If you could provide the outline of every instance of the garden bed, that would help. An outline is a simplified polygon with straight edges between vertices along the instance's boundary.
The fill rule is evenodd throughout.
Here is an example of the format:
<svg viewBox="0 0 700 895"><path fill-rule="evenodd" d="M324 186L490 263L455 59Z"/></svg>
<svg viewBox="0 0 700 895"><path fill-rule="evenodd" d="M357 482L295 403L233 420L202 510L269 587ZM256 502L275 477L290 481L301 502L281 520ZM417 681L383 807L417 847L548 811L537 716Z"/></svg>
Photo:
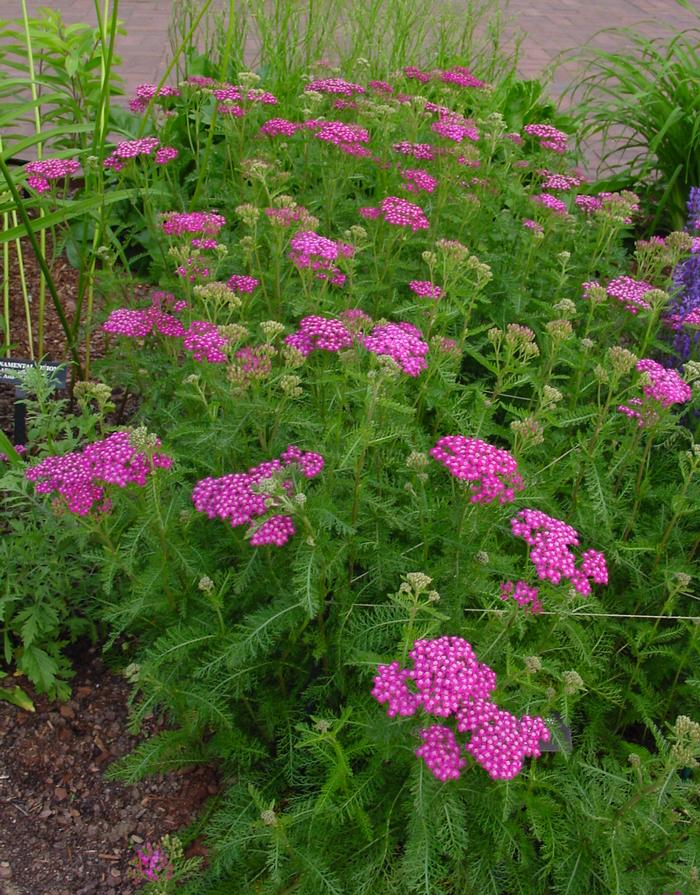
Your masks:
<svg viewBox="0 0 700 895"><path fill-rule="evenodd" d="M191 766L129 786L105 778L105 772L116 759L130 753L145 738L163 728L155 719L148 719L139 737L128 733L128 682L108 669L96 649L84 644L74 651L76 671L70 700L59 704L29 690L37 711L30 713L0 701L0 803L3 812L0 827L0 891L5 895L132 895L141 884L133 865L135 850L191 824L200 814L207 800L219 792L218 776L213 768ZM199 843L192 843L189 854L206 855Z"/></svg>

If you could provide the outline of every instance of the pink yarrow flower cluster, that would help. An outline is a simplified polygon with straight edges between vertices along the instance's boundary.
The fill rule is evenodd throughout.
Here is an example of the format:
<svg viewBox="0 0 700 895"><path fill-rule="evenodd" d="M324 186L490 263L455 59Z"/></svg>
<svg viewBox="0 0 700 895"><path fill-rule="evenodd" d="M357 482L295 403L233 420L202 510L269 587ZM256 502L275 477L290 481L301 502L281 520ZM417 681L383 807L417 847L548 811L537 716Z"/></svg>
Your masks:
<svg viewBox="0 0 700 895"><path fill-rule="evenodd" d="M162 165L177 157L178 151L173 147L162 147L158 139L154 137L145 137L138 139L121 142L109 156L104 160L104 167L117 173L122 171L128 161L144 156L148 157L153 156L156 163Z"/></svg>
<svg viewBox="0 0 700 895"><path fill-rule="evenodd" d="M415 280L409 281L409 287L414 294L421 298L429 298L436 301L440 299L444 293L442 287L429 281Z"/></svg>
<svg viewBox="0 0 700 895"><path fill-rule="evenodd" d="M523 608L529 606L532 613L536 614L542 612L542 605L539 600L538 593L538 589L529 585L524 581L520 580L516 582L506 582L501 584L500 593L501 600L513 599Z"/></svg>
<svg viewBox="0 0 700 895"><path fill-rule="evenodd" d="M388 223L411 229L414 233L418 230L429 228L430 222L420 206L399 197L389 196L382 200L378 207L368 207L360 209L360 214L367 219L382 219Z"/></svg>
<svg viewBox="0 0 700 895"><path fill-rule="evenodd" d="M207 236L216 237L227 222L225 217L215 212L173 212L163 214L161 220L161 227L164 233L169 236Z"/></svg>
<svg viewBox="0 0 700 895"><path fill-rule="evenodd" d="M579 546L579 536L575 529L565 523L538 510L526 508L520 511L511 521L511 529L514 536L521 538L531 547L529 557L535 567L538 577L542 580L548 580L555 584L559 584L564 580L569 580L578 594L591 595L591 582L604 585L608 583L608 574L604 554L593 549L582 552L580 560L570 548Z"/></svg>
<svg viewBox="0 0 700 895"><path fill-rule="evenodd" d="M478 141L480 137L479 131L475 126L459 116L450 114L449 116L442 116L440 120L432 123L431 127L432 131L440 136L458 143L466 139L473 141Z"/></svg>
<svg viewBox="0 0 700 895"><path fill-rule="evenodd" d="M61 456L49 456L25 472L26 478L35 483L37 492L45 495L55 491L64 498L70 511L81 516L86 516L95 505L99 504L98 511L107 512L110 506L105 489L108 484L123 488L131 484L144 486L148 477L156 467L168 469L172 466L172 458L155 452L150 458L145 453L140 453L132 446L129 432L116 432L101 441L91 443L81 450L68 453ZM155 444L159 447L160 441L156 439Z"/></svg>
<svg viewBox="0 0 700 895"><path fill-rule="evenodd" d="M414 158L417 160L430 161L434 160L437 155L442 154L439 148L428 143L413 143L404 141L393 144L392 148L395 153Z"/></svg>
<svg viewBox="0 0 700 895"><path fill-rule="evenodd" d="M490 698L496 687L496 676L492 669L478 661L470 643L458 637L445 636L432 640L417 640L409 654L414 668L402 668L398 662L378 666L372 696L381 704L388 704L387 716L412 717L419 709L439 719L455 718L458 733L472 733L470 741L464 748L486 771L492 779L512 779L520 772L525 756L537 757L541 754L540 742L549 740L550 733L542 719L525 716L519 719L499 708ZM466 760L452 728L439 723L423 729L420 733L422 744L416 751L436 778L442 781L458 779Z"/></svg>
<svg viewBox="0 0 700 895"><path fill-rule="evenodd" d="M340 258L352 258L355 250L352 245L321 236L313 231L300 231L292 236L290 243L291 251L289 257L293 264L300 269L310 269L315 270L317 279L328 280L331 284L341 286L346 282L346 277L334 262Z"/></svg>
<svg viewBox="0 0 700 895"><path fill-rule="evenodd" d="M606 290L608 295L623 304L630 313L635 315L641 310L649 310L651 306L643 297L653 289L652 285L644 281L639 281L627 276L620 276L609 283Z"/></svg>
<svg viewBox="0 0 700 895"><path fill-rule="evenodd" d="M296 532L292 516L274 513L280 501L267 492L264 484L277 475L282 481L282 488L291 498L294 490L292 480L284 478L284 471L294 468L305 478L313 479L323 470L324 462L322 455L312 452L302 452L298 447L290 445L278 458L251 468L246 473L236 473L217 478L209 477L199 481L194 488L192 497L196 510L205 514L211 519L218 518L228 522L233 528L247 524L250 546L261 546L268 544L282 547Z"/></svg>
<svg viewBox="0 0 700 895"><path fill-rule="evenodd" d="M684 404L692 399L692 389L675 370L666 368L652 359L642 359L636 363L636 370L645 375L646 381L643 387L643 398L631 398L627 405L618 406L618 411L638 421L639 426L650 425L659 420L658 409L670 407L675 404Z"/></svg>
<svg viewBox="0 0 700 895"><path fill-rule="evenodd" d="M271 137L281 136L288 137L292 136L303 126L283 118L273 118L267 120L260 128L259 133Z"/></svg>
<svg viewBox="0 0 700 895"><path fill-rule="evenodd" d="M371 151L364 146L369 142L369 132L364 128L355 124L349 124L338 121L325 121L313 120L304 124L311 130L315 130L315 137L324 142L332 144L347 154L362 157L371 156Z"/></svg>
<svg viewBox="0 0 700 895"><path fill-rule="evenodd" d="M77 160L69 159L49 158L28 163L25 167L25 171L28 175L27 184L38 193L44 193L49 191L51 187L51 181L61 180L78 174L81 166Z"/></svg>
<svg viewBox="0 0 700 895"><path fill-rule="evenodd" d="M120 308L112 311L102 326L102 330L107 333L132 338L144 338L153 333L157 333L171 337L183 337L185 330L181 322L172 314L163 310L164 306L169 306L174 313L179 313L188 305L185 301L177 300L170 293L156 292L152 295L150 307L142 309Z"/></svg>
<svg viewBox="0 0 700 895"><path fill-rule="evenodd" d="M429 350L429 346L423 339L422 334L418 328L407 322L381 324L375 326L368 336L364 337L363 342L366 349L379 356L387 356L393 359L406 374L412 377L416 377L427 367L426 356Z"/></svg>
<svg viewBox="0 0 700 895"><path fill-rule="evenodd" d="M582 184L582 179L575 175L568 175L544 171L542 173L544 177L542 184L542 189L546 190L568 191L576 188Z"/></svg>
<svg viewBox="0 0 700 895"><path fill-rule="evenodd" d="M174 86L165 85L158 90L157 85L152 83L144 83L137 86L135 95L129 102L129 108L132 112L141 113L145 111L153 98L164 99L181 96L180 90Z"/></svg>
<svg viewBox="0 0 700 895"><path fill-rule="evenodd" d="M408 192L416 192L423 191L429 193L434 192L438 182L436 178L421 169L404 169L399 172L404 181L402 185Z"/></svg>
<svg viewBox="0 0 700 895"><path fill-rule="evenodd" d="M551 125L545 124L528 124L523 129L527 135L538 138L540 147L544 149L548 149L557 153L562 154L566 152L568 147L568 136L564 133Z"/></svg>
<svg viewBox="0 0 700 895"><path fill-rule="evenodd" d="M439 80L444 83L460 87L475 88L482 88L486 87L486 83L475 77L468 68L461 66L453 66L451 69L442 71L438 74Z"/></svg>
<svg viewBox="0 0 700 895"><path fill-rule="evenodd" d="M544 192L532 197L532 201L537 203L559 215L564 216L568 214L567 204L550 193Z"/></svg>
<svg viewBox="0 0 700 895"><path fill-rule="evenodd" d="M354 343L354 337L341 320L314 315L303 318L300 322L298 330L285 338L285 343L293 347L306 357L314 351L321 350L335 353L352 347Z"/></svg>
<svg viewBox="0 0 700 895"><path fill-rule="evenodd" d="M350 97L356 94L361 95L365 93L365 88L358 84L354 83L338 78L329 78L327 79L317 79L312 81L305 87L305 91L321 93L330 95Z"/></svg>
<svg viewBox="0 0 700 895"><path fill-rule="evenodd" d="M195 360L218 364L225 363L229 360L225 350L229 344L228 339L221 334L217 326L209 321L194 320L183 334L183 348L192 354Z"/></svg>
<svg viewBox="0 0 700 895"><path fill-rule="evenodd" d="M478 438L470 438L460 435L441 437L430 451L430 455L438 462L445 466L453 476L463 481L471 483L472 489L471 502L486 504L497 500L501 505L515 500L515 492L524 489L524 482L517 468L517 461L508 451L496 447Z"/></svg>
<svg viewBox="0 0 700 895"><path fill-rule="evenodd" d="M230 290L237 294L252 294L260 284L260 280L254 277L247 275L233 274L228 280L226 284Z"/></svg>
<svg viewBox="0 0 700 895"><path fill-rule="evenodd" d="M166 853L161 849L148 843L142 848L137 848L133 864L135 874L151 882L159 882L171 879L175 870Z"/></svg>

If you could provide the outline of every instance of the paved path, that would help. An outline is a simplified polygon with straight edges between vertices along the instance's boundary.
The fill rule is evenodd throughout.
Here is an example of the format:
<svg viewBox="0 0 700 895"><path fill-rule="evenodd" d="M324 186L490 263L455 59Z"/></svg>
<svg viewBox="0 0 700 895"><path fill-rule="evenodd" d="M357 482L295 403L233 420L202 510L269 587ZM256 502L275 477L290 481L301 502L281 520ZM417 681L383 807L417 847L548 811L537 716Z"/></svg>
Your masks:
<svg viewBox="0 0 700 895"><path fill-rule="evenodd" d="M538 77L560 51L584 44L601 29L613 26L628 26L642 23L641 30L649 36L660 34L666 29L677 30L694 26L700 27L700 0L689 0L697 8L698 16L684 10L673 0L510 0L508 11L515 25L528 35L523 43L520 70L525 77ZM169 45L168 27L172 4L171 0L120 0L120 10L127 32L118 44L127 94L131 95L136 85L142 82L156 80L164 68ZM45 5L61 12L66 22L88 22L95 25L94 0L27 0L31 15ZM21 14L20 0L0 0L0 20L17 17ZM551 87L552 93L560 93L576 69L568 66L557 73ZM593 41L595 45L610 49L624 48L624 41L599 34Z"/></svg>

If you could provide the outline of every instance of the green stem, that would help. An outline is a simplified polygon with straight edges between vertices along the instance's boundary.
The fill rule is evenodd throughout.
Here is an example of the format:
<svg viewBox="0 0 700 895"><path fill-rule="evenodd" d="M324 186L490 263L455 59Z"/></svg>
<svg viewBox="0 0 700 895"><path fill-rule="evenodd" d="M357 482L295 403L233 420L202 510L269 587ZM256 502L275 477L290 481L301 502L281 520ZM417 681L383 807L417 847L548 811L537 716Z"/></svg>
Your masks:
<svg viewBox="0 0 700 895"><path fill-rule="evenodd" d="M30 78L30 87L33 104L35 133L38 137L41 133L41 117L36 80L33 51L29 23L26 0L21 0L22 12L25 36L25 42ZM46 282L43 272L40 272L39 285L38 318L38 340L37 349L39 358L43 357L44 351L44 327ZM40 245L42 254L46 257L46 232L43 227L40 232ZM37 158L42 159L42 142L37 142ZM44 208L40 206L39 213L40 220L45 216ZM33 358L33 351L29 354Z"/></svg>
<svg viewBox="0 0 700 895"><path fill-rule="evenodd" d="M635 484L635 500L632 511L622 536L623 541L627 540L630 534L636 519L641 503L642 498L641 493L641 488L645 475L649 460L653 439L651 433L647 436L647 440L638 471Z"/></svg>
<svg viewBox="0 0 700 895"><path fill-rule="evenodd" d="M38 264L45 276L50 295L68 345L70 355L79 377L82 378L83 372L75 340L72 334L52 277L38 243L25 207L4 159L0 156L0 171L7 185L28 237Z"/></svg>

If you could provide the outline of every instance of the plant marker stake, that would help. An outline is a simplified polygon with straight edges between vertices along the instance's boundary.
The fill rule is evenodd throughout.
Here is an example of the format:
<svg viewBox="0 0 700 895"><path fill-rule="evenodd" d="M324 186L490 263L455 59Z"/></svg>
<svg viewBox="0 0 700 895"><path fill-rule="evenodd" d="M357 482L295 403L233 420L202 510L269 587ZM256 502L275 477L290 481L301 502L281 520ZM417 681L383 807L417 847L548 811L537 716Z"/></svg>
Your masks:
<svg viewBox="0 0 700 895"><path fill-rule="evenodd" d="M13 420L14 425L13 440L14 445L24 445L27 439L26 422L26 408L22 401L27 395L23 388L22 381L18 374L27 369L37 367L44 373L55 390L65 390L67 382L67 373L65 365L50 362L36 363L31 360L3 359L0 363L0 382L5 382L14 385L15 391L15 396Z"/></svg>

